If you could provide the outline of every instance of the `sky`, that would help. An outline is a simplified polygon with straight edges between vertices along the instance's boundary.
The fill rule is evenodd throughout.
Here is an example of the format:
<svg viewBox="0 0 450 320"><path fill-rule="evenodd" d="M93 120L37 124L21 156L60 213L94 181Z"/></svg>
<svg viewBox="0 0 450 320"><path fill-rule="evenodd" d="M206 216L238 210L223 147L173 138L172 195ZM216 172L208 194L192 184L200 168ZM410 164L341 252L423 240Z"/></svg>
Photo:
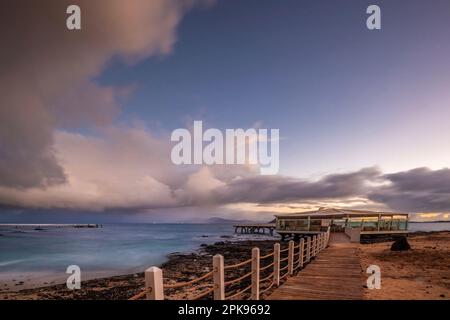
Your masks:
<svg viewBox="0 0 450 320"><path fill-rule="evenodd" d="M445 0L428 1L412 0L385 1L203 0L151 0L44 1L5 0L0 5L0 88L0 222L96 220L113 221L196 221L212 216L266 220L278 212L296 212L324 206L332 206L410 212L418 219L449 219L450 205L450 127L448 121L450 114L450 3ZM208 128L275 128L280 130L280 170L277 176L264 176L249 165L175 166L170 161L170 133L177 128L190 128L194 120L201 120ZM69 31L65 28L68 4L80 5L82 30ZM375 3L381 8L381 30L368 30L366 8Z"/></svg>

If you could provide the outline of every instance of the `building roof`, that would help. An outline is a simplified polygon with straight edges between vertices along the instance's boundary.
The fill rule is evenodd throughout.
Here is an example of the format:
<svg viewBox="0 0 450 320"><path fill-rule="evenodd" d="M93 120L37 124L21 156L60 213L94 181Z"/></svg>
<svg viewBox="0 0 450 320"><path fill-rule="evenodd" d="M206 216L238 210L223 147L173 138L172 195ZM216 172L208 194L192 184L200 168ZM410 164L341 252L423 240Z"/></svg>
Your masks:
<svg viewBox="0 0 450 320"><path fill-rule="evenodd" d="M318 210L303 212L287 214L283 214L275 215L275 217L280 218L305 218L309 217L316 218L314 217L323 218L336 218L359 217L371 217L386 216L390 216L399 215L408 216L408 213L388 212L380 212L365 210L353 210L349 209L329 208L319 208Z"/></svg>

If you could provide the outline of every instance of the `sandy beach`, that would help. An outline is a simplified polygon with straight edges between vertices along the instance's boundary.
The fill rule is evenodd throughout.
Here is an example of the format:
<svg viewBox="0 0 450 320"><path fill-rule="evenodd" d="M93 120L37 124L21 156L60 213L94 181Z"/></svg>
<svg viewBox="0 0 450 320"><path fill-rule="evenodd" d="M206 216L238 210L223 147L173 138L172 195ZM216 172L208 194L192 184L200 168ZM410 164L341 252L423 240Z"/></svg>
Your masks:
<svg viewBox="0 0 450 320"><path fill-rule="evenodd" d="M381 270L381 289L364 290L365 299L400 299L404 300L419 299L450 299L450 232L436 232L424 233L421 232L412 234L408 237L408 241L411 246L411 250L405 251L390 251L391 242L360 245L360 252L362 271L364 276L367 267L372 264L378 265Z"/></svg>
<svg viewBox="0 0 450 320"><path fill-rule="evenodd" d="M364 299L450 299L450 232L413 233L408 239L412 250L397 252L389 250L392 242L358 245L362 271L361 284L364 288ZM173 253L168 256L168 261L160 266L164 271L165 282L169 283L189 281L210 271L212 266L212 256L218 253L224 255L226 265L238 263L251 257L251 248L259 246L262 256L272 250L275 241L267 240L261 241L229 241L217 242L211 245L204 245L193 253ZM27 289L14 292L4 288L0 292L0 299L92 299L121 300L128 299L142 290L144 286L143 272L125 275L83 281L81 290L69 291L64 284L54 285L33 289ZM370 264L375 264L381 267L382 285L381 290L370 290L365 287L365 271ZM208 287L210 283L206 282L196 290L166 290L169 299L189 299ZM227 273L226 278L232 279L244 274L250 270L242 269L238 272L232 271ZM238 285L227 288L230 292L246 287L249 283L243 280ZM284 242L282 248L288 245Z"/></svg>

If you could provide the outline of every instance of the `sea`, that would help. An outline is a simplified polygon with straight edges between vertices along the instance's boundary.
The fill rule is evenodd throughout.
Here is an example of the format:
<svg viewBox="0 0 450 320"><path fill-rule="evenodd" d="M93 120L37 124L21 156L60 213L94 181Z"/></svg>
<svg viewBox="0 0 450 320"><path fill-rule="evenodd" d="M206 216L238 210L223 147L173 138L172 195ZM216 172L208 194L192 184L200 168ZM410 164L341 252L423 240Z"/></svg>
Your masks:
<svg viewBox="0 0 450 320"><path fill-rule="evenodd" d="M70 275L66 273L68 266L75 265L79 267L84 280L115 275L141 272L149 267L160 265L166 261L168 254L179 252L185 253L197 250L201 244L210 244L220 241L258 239L272 238L268 235L262 236L235 234L233 226L228 224L105 224L100 228L60 228L46 227L36 230L32 228L18 229L7 227L0 227L0 290L15 290L63 282ZM410 231L433 231L450 230L450 223L410 223L409 227Z"/></svg>
<svg viewBox="0 0 450 320"><path fill-rule="evenodd" d="M203 244L211 244L219 241L242 240L247 240L255 235L247 235L235 234L233 226L229 224L104 224L99 228L56 228L52 227L34 228L22 228L0 227L0 288L19 289L51 284L60 282L70 275L66 273L68 266L75 265L79 267L84 280L115 275L142 272L149 267L160 265L166 261L169 253L188 253L196 250ZM270 236L258 235L259 239L271 238Z"/></svg>

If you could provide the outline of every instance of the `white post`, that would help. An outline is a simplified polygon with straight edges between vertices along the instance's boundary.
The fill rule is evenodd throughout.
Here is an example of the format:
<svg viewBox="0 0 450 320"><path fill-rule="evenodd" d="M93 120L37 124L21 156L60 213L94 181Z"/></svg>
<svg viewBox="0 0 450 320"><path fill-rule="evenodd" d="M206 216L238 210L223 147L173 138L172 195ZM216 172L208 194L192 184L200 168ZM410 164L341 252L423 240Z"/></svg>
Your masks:
<svg viewBox="0 0 450 320"><path fill-rule="evenodd" d="M319 233L317 236L316 234L316 239L315 252L315 256L317 256L319 252L319 248L320 238Z"/></svg>
<svg viewBox="0 0 450 320"><path fill-rule="evenodd" d="M304 262L304 253L305 243L303 237L300 241L299 248L299 267L302 268L303 268Z"/></svg>
<svg viewBox="0 0 450 320"><path fill-rule="evenodd" d="M274 284L277 286L279 286L280 282L280 245L279 243L275 243L274 246Z"/></svg>
<svg viewBox="0 0 450 320"><path fill-rule="evenodd" d="M324 233L321 233L320 236L320 251L324 250L323 249L324 241Z"/></svg>
<svg viewBox="0 0 450 320"><path fill-rule="evenodd" d="M311 239L309 236L307 240L306 253L306 262L309 263L311 256Z"/></svg>
<svg viewBox="0 0 450 320"><path fill-rule="evenodd" d="M316 238L316 243L317 241L316 246L316 256L320 251L320 234L318 234Z"/></svg>
<svg viewBox="0 0 450 320"><path fill-rule="evenodd" d="M214 296L214 300L224 300L225 298L224 277L224 259L222 255L217 254L213 258L213 276Z"/></svg>
<svg viewBox="0 0 450 320"><path fill-rule="evenodd" d="M316 255L316 249L317 239L316 235L313 236L312 245L312 257L315 257Z"/></svg>
<svg viewBox="0 0 450 320"><path fill-rule="evenodd" d="M289 241L288 252L288 269L289 275L293 275L294 271L294 241L290 240L292 241Z"/></svg>
<svg viewBox="0 0 450 320"><path fill-rule="evenodd" d="M315 243L316 241L315 248L315 256L317 256L319 251L319 235L316 235Z"/></svg>
<svg viewBox="0 0 450 320"><path fill-rule="evenodd" d="M163 276L162 270L157 267L149 267L145 272L145 287L147 291L146 296L146 300L164 300Z"/></svg>
<svg viewBox="0 0 450 320"><path fill-rule="evenodd" d="M320 233L317 238L317 252L318 254L321 250L321 245L322 237Z"/></svg>
<svg viewBox="0 0 450 320"><path fill-rule="evenodd" d="M251 300L259 300L259 292L260 270L260 252L259 248L256 247L252 249L252 264L251 268L252 274L251 278L252 278L251 296Z"/></svg>

